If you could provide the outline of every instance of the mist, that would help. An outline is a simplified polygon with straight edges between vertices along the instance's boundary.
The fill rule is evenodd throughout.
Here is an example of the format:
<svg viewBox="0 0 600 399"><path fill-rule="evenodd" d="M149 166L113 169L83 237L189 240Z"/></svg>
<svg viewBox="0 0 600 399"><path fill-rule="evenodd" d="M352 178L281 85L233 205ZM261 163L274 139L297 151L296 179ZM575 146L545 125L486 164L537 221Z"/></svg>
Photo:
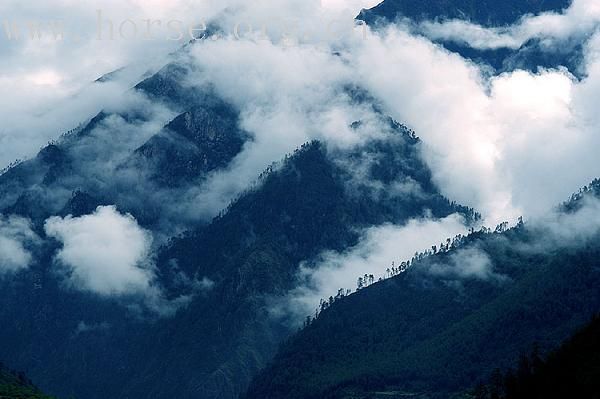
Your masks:
<svg viewBox="0 0 600 399"><path fill-rule="evenodd" d="M79 150L81 177L92 180L99 187L109 187L115 175L120 188L137 179L142 183L120 199L134 207L138 193L159 207L162 220L152 242L163 242L167 237L209 220L253 184L261 171L307 141L318 139L331 148L349 149L386 135L373 110L353 101L345 88L358 86L370 93L385 113L414 129L423 140L422 155L443 195L482 212L487 225L524 216L541 217L576 189L600 175L596 152L600 122L596 110L600 73L597 7L590 2L577 1L562 15L525 16L517 25L499 31L454 21L424 24L424 36L399 23L374 32L358 24L336 36L318 29L307 35L296 35L270 22L291 15L322 27L334 21L351 21L355 8L372 4L354 2L349 8L338 2L299 1L277 2L261 1L250 7L243 1L211 2L190 13L185 22L209 20L222 28L217 37L195 41L185 48L191 69L184 83L195 90L211 89L240 113L240 127L253 136L227 167L210 173L204 181L178 190L157 190L140 171L122 168L127 155L176 116L176 112L163 104L156 104L135 94L133 101L113 102L145 74L141 68L114 82L87 84L78 65L64 66L60 74L28 67L21 76L1 75L0 80L9 90L13 81L31 84L36 111L32 113L26 98L15 97L3 109L8 121L2 139L0 162L8 163L13 155L27 156L61 131L77 125L104 108L116 113L92 134L92 145ZM492 74L487 67L472 63L434 43L430 39L456 40L476 48L517 47L531 37L556 43L574 38L584 41L584 79L579 80L565 68ZM163 12L166 19L191 8L185 4L130 2L123 8L106 9L106 18L131 12L140 17ZM153 44L116 42L115 48L102 47L114 62L94 70L95 76L134 60L145 60L144 49ZM386 251L378 246L366 254L328 254L314 270L329 271L336 258L355 257L366 259ZM330 279L337 286L353 285L357 270L365 265L357 261L355 268L334 267L336 275ZM319 287L317 271L298 290L309 290L310 301L328 291L327 297L342 287ZM376 227L381 243L398 242L397 229L422 228L419 221L407 227ZM134 124L117 116L139 108L151 109L147 122ZM436 244L428 235L418 235L419 242L402 243L412 252ZM99 50L89 41L73 48L86 60ZM456 220L442 223L439 232L446 238L461 228ZM254 28L239 38L228 28L241 20ZM68 42L55 45L57 67L65 65L57 61L69 48ZM149 70L175 59L164 55L154 57ZM386 264L403 254L387 254L376 263ZM14 63L26 53L9 48ZM182 44L162 44L158 47L166 53ZM363 253L371 246L369 233L365 233ZM362 129L350 129L352 122L365 121ZM28 132L24 139L16 139L17 132ZM89 10L74 10L90 17ZM257 27L268 25L266 34Z"/></svg>
<svg viewBox="0 0 600 399"><path fill-rule="evenodd" d="M33 257L32 251L39 242L39 238L33 230L31 225L27 219L14 216L4 216L0 214L0 279L6 274L11 274L27 268L32 261Z"/></svg>
<svg viewBox="0 0 600 399"><path fill-rule="evenodd" d="M273 314L291 316L294 323L302 322L309 315L314 314L320 300L335 296L339 289L355 291L357 287L357 279L365 274L374 276L375 280L389 277L389 271L393 262L398 265L410 259L416 254L432 248L427 244L438 245L450 238L467 232L462 216L455 214L440 220L425 218L411 220L404 225L386 225L369 228L364 231L358 244L342 253L331 251L327 251L318 256L316 260L301 265L298 274L298 287L292 290L281 302L273 306Z"/></svg>

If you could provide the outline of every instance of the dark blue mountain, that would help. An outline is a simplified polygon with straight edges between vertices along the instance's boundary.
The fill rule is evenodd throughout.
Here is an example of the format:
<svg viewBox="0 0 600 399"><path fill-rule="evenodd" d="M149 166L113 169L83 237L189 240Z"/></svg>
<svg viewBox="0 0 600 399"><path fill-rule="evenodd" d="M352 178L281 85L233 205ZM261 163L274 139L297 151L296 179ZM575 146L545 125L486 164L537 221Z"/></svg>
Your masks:
<svg viewBox="0 0 600 399"><path fill-rule="evenodd" d="M38 155L11 168L0 176L0 212L31 218L39 229L45 219L68 207L75 193L85 193L88 200L95 198L98 202L89 202L86 208L90 209L102 204L115 204L123 211L131 213L145 226L152 228L161 222L165 192L184 189L200 184L209 172L225 168L241 151L243 145L251 136L238 127L238 110L222 100L209 88L205 90L195 89L182 84L188 69L184 61L171 63L154 75L138 84L135 89L157 103L166 105L179 114L138 147L127 151L120 148L120 142L127 143L131 134L129 130L141 126L152 118L150 111L133 109L122 112L101 112L80 128L43 148Z"/></svg>
<svg viewBox="0 0 600 399"><path fill-rule="evenodd" d="M164 129L135 151L130 161L126 164L128 168L133 168L146 171L151 179L165 186L185 184L214 170L225 168L236 155L241 152L243 144L250 138L249 134L238 127L238 116L232 106L220 101L213 100L207 103L197 106L185 112L166 125Z"/></svg>
<svg viewBox="0 0 600 399"><path fill-rule="evenodd" d="M529 352L535 343L542 353L555 348L600 311L600 291L596 288L600 282L600 247L597 234L587 240L581 239L574 243L558 243L549 231L519 223L514 229L476 232L434 255L416 258L407 272L364 289L353 295L338 299L307 327L281 346L276 358L253 382L245 398L277 399L414 397L425 398L472 397L466 394L479 382L485 382L496 368L504 369L517 363L520 355ZM597 181L567 203L565 212L576 212L579 200L596 196ZM456 276L456 268L473 271L470 255L479 260L477 268L488 267L488 275Z"/></svg>
<svg viewBox="0 0 600 399"><path fill-rule="evenodd" d="M558 399L567 397L588 398L596 398L600 396L600 318L596 316L590 323L580 330L547 356L541 356L537 347L533 347L530 355L522 355L519 360L518 365L503 373L499 369L493 373L489 383L481 385L473 390L473 398L478 399L520 399L539 398Z"/></svg>
<svg viewBox="0 0 600 399"><path fill-rule="evenodd" d="M158 318L142 308L137 313L127 309L119 298L105 298L65 287L52 259L61 244L44 236L43 223L49 215L90 215L98 205L116 205L120 212L130 212L145 228L161 232L165 206L174 206L184 188L200 187L207 173L227 167L250 136L239 127L238 111L208 89L202 90L185 87L186 63L174 62L135 87L157 102L168 104L178 115L143 143L126 152L121 150L120 141L126 141L128 132L113 126L142 126L150 117L145 109L101 113L79 129L43 149L35 158L21 163L0 176L0 213L30 217L43 242L34 252L33 265L10 278L0 280L0 354L12 367L25 370L47 391L64 397L99 398L234 398L244 391L253 375L270 361L280 341L290 335L290 327L269 314L269 299L284 294L295 285L299 264L327 250L343 250L358 243L360 229L389 222L399 224L426 214L438 219L459 211L468 221L478 218L475 213L444 198L432 182L431 173L421 158L420 142L411 131L374 109L389 134L386 139L372 140L352 150L336 150L316 141L307 144L265 171L254 186L230 204L214 220L190 225L187 233L174 237L156 253L157 284L170 300L193 294L191 301L171 317ZM358 89L345 89L366 106L373 100ZM358 178L347 165L361 167L371 185ZM410 183L413 191L396 192L390 188L397 183ZM363 122L357 121L351 126L358 130Z"/></svg>
<svg viewBox="0 0 600 399"><path fill-rule="evenodd" d="M503 1L483 0L432 0L428 1L410 0L385 0L370 10L363 10L360 18L371 24L376 24L378 19L383 19L389 21L404 17L417 21L431 20L463 19L484 26L501 26L512 25L525 15L535 15L545 12L559 12L565 9L571 4L572 0L507 0Z"/></svg>
<svg viewBox="0 0 600 399"><path fill-rule="evenodd" d="M467 21L487 27L500 27L512 25L519 22L522 17L530 15L538 15L544 12L562 12L571 5L572 0L531 0L527 1L447 0L421 1L415 0L385 0L374 8L362 11L357 18L376 28L386 25L400 19L406 18L415 23L426 21L444 21L454 19ZM504 48L484 50L472 48L468 44L439 40L438 43L450 50L476 62L490 65L499 73L523 69L536 72L539 68L550 68L565 67L576 76L582 77L584 72L580 67L583 56L582 43L567 41L549 46L540 39L531 39L517 49Z"/></svg>

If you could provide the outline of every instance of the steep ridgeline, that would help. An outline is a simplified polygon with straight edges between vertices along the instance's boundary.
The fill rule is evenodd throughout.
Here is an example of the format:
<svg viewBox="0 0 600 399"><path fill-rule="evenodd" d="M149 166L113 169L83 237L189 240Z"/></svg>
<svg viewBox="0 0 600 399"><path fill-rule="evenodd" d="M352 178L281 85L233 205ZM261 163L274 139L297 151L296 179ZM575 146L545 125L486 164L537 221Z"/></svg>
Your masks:
<svg viewBox="0 0 600 399"><path fill-rule="evenodd" d="M561 12L570 6L573 0L531 0L527 1L517 0L504 1L484 0L434 0L430 1L410 0L385 0L374 8L362 11L357 17L373 27L380 27L397 20L406 18L417 24L426 21L445 21L455 19L467 21L486 27L503 27L515 24L525 15L538 15L545 12ZM583 43L570 41L550 46L539 39L531 39L522 44L519 49L503 48L486 50L473 48L464 43L442 40L437 41L448 49L474 61L491 65L499 73L522 69L536 71L538 67L551 68L564 66L577 76L583 76L579 66L583 56Z"/></svg>
<svg viewBox="0 0 600 399"><path fill-rule="evenodd" d="M504 369L513 365L522 353L528 353L536 342L542 353L554 348L600 310L600 233L596 215L582 214L598 204L594 189L588 188L570 202L571 210L562 212L556 224L520 224L513 229L482 230L460 240L461 244L414 262L408 271L338 300L309 325L281 347L274 361L251 384L245 399L374 398L447 398L471 390L479 382L485 382L496 368ZM591 223L576 229L574 223ZM583 200L580 209L573 205Z"/></svg>
<svg viewBox="0 0 600 399"><path fill-rule="evenodd" d="M127 167L146 171L151 180L165 186L176 186L188 183L211 171L224 168L240 152L245 141L249 140L249 135L238 127L238 116L231 106L215 98L199 106L193 107L170 122L164 129L135 151L132 159L127 163Z"/></svg>
<svg viewBox="0 0 600 399"><path fill-rule="evenodd" d="M202 90L186 85L191 64L184 58L183 62L169 64L156 74L140 83L136 87L155 101L166 103L179 110L185 110L165 126L163 130L149 139L146 143L136 149L126 164L130 168L147 171L147 177L160 186L181 186L194 181L212 171L226 167L233 158L241 152L243 144L250 139L250 135L239 127L239 114L235 108L221 99L209 88Z"/></svg>
<svg viewBox="0 0 600 399"><path fill-rule="evenodd" d="M158 279L153 283L170 299L193 294L192 300L172 317L146 318L124 306L130 298L103 297L67 286L52 257L61 244L49 239L40 243L28 268L0 282L0 349L0 358L10 359L11 367L25 370L47 391L62 397L98 398L235 398L246 389L251 377L271 359L280 341L290 334L289 327L269 313L269 301L294 287L299 264L327 250L342 251L358 243L360 229L389 222L399 224L426 214L438 219L459 212L469 221L478 217L472 210L456 205L439 194L420 155L420 142L409 129L382 115L379 125L388 134L350 150L337 150L319 142L310 142L265 172L253 187L238 198L214 220L170 241L155 257ZM20 204L11 208L41 224L49 210L36 202L27 205L24 192L46 194L50 189L66 185L69 190L79 188L81 168L69 168L69 148L90 135L92 125L112 116L102 114L63 143L45 148L35 160L24 163L1 176L3 191L1 199ZM163 133L171 139L176 134L198 142L198 151L223 151L212 140L231 115L216 102L211 102L211 111L196 113L194 106L173 121ZM66 203L56 207L61 214L90 214L97 203L113 203L123 197L100 190L76 190ZM163 158L151 141L143 150L126 153L123 169L143 156L151 163ZM153 202L142 195L137 201L147 207L118 209L131 211L146 226L152 226ZM160 74L145 83L160 95L172 96L175 82ZM204 157L194 150L192 160L201 163L190 170L202 171L205 165L224 165L213 157ZM149 180L171 186L171 170L165 168L165 175L155 175ZM129 196L141 195L135 187L116 186ZM216 125L195 129L210 114ZM22 191L11 198L10 184ZM361 130L361 121L351 126Z"/></svg>
<svg viewBox="0 0 600 399"><path fill-rule="evenodd" d="M53 399L45 395L36 387L32 383L23 373L16 373L6 368L0 362L0 398L7 399Z"/></svg>
<svg viewBox="0 0 600 399"><path fill-rule="evenodd" d="M205 296L196 298L189 307L161 325L156 334L149 337L148 346L156 349L144 362L143 368L135 373L122 392L128 397L169 398L173 397L234 398L245 389L250 379L272 356L279 341L289 334L288 326L282 325L268 313L269 298L283 294L293 287L300 262L312 258L325 249L342 250L357 243L359 235L356 229L387 222L401 223L430 209L435 218L461 211L468 219L476 217L472 211L455 205L439 195L431 183L429 171L418 158L419 142L405 129L393 123L397 135L389 142L375 142L349 153L329 150L318 141L307 144L263 175L255 188L244 194L208 226L175 239L160 255L158 261L164 271L174 267L192 278L200 279L207 278L215 283ZM347 164L373 158L380 160L367 167L369 176L386 187L394 182L411 180L421 189L411 194L395 195L386 188L379 193L354 181ZM171 290L177 291L178 279L164 276Z"/></svg>
<svg viewBox="0 0 600 399"><path fill-rule="evenodd" d="M587 201L591 198L600 198L600 179L595 179L588 185L583 187L576 193L572 195L570 199L561 205L560 208L563 212L568 213L572 213L576 212L580 210L585 206Z"/></svg>
<svg viewBox="0 0 600 399"><path fill-rule="evenodd" d="M241 151L243 145L251 136L239 127L239 112L230 104L223 101L210 88L200 89L184 85L189 68L185 60L177 60L137 85L131 92L148 97L148 103L113 112L101 112L84 125L42 149L36 157L18 164L0 176L0 213L13 214L31 218L38 229L50 215L93 210L97 205L116 204L120 210L132 213L143 226L152 228L166 217L164 198L190 187L200 185L208 173L226 167ZM176 117L164 120L164 128L160 124L167 113L166 109ZM154 111L153 106L163 111Z"/></svg>

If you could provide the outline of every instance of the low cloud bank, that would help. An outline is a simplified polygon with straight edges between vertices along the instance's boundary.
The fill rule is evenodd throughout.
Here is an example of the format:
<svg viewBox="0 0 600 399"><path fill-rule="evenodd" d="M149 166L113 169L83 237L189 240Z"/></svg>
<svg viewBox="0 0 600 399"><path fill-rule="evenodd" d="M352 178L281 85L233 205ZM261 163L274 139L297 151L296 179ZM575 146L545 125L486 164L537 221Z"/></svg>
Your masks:
<svg viewBox="0 0 600 399"><path fill-rule="evenodd" d="M15 216L10 216L6 217L0 214L0 277L5 274L17 272L28 267L32 260L32 246L38 242L39 238L32 229L30 222L26 219Z"/></svg>
<svg viewBox="0 0 600 399"><path fill-rule="evenodd" d="M597 2L590 0L574 0L570 7L562 13L549 12L534 16L524 16L518 24L505 27L489 28L461 20L454 20L438 22L425 22L419 27L425 35L434 40L454 41L478 49L519 48L532 39L541 39L547 50L561 50L560 46L571 41L580 41L591 35L595 30L600 22L600 6Z"/></svg>
<svg viewBox="0 0 600 399"><path fill-rule="evenodd" d="M484 251L477 248L458 249L455 253L451 254L447 262L443 263L426 263L422 266L426 268L425 272L432 276L439 277L445 280L450 281L458 282L465 279L475 279L487 281L495 281L500 282L506 280L505 276L494 272L493 262L489 255Z"/></svg>
<svg viewBox="0 0 600 399"><path fill-rule="evenodd" d="M428 249L427 244L437 245L449 238L466 232L462 217L456 214L440 220L424 219L414 219L403 226L387 225L370 228L365 231L358 245L342 253L329 251L321 254L313 265L302 264L298 276L299 286L290 292L281 305L274 306L274 314L293 315L294 321L301 321L308 315L313 314L321 299L334 295L341 289L354 291L357 287L357 278L366 274L374 276L374 281L386 277L393 260L398 266L402 262L412 258L416 253Z"/></svg>
<svg viewBox="0 0 600 399"><path fill-rule="evenodd" d="M565 212L561 210L557 210L541 217L533 219L528 225L540 238L539 242L534 246L539 250L554 250L562 248L585 245L592 239L596 239L600 233L600 199L590 196L585 196L581 201L580 207L573 211Z"/></svg>
<svg viewBox="0 0 600 399"><path fill-rule="evenodd" d="M59 241L62 245L55 255L55 263L60 266L57 273L62 276L68 288L98 295L105 298L113 298L121 301L132 310L142 312L147 309L161 316L171 316L181 307L187 305L194 295L211 290L215 283L205 277L201 280L184 280L186 294L168 300L157 278L155 266L151 257L152 238L151 233L140 227L134 217L129 214L122 214L113 206L99 206L93 214L77 217L52 217L47 220L44 227L47 235Z"/></svg>

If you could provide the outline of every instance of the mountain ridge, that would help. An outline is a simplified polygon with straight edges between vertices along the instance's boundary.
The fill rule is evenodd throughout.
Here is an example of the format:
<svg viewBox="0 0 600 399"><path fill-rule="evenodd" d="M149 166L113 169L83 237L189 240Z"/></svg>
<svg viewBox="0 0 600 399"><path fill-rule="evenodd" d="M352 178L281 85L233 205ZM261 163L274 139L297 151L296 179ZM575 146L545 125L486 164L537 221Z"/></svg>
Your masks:
<svg viewBox="0 0 600 399"><path fill-rule="evenodd" d="M118 212L131 213L143 228L153 229L160 210L151 194L109 174L108 179L97 171L94 156L87 165L74 150L82 146L97 152L95 135L94 130L122 122L127 126L145 126L146 110L119 114L103 112L61 142L50 144L33 160L18 165L0 177L0 193L8 206L2 208L33 219L34 229L43 240L32 264L9 281L2 281L0 322L10 327L0 332L0 355L31 374L45 390L63 396L153 398L179 397L234 398L245 389L252 376L272 357L279 341L288 335L291 327L270 317L265 299L286 293L295 284L299 263L326 250L341 250L358 242L358 229L389 222L401 224L429 213L434 219L461 212L468 220L478 217L473 210L458 205L443 197L432 181L431 173L421 156L421 144L412 131L373 109L386 134L349 150L340 149L317 141L308 143L262 175L257 185L244 192L214 220L196 223L157 249L154 260L158 286L167 302L187 297L189 302L171 317L147 319L142 306L140 315L127 309L126 298L102 298L65 287L56 271L54 256L62 243L45 238L44 221L53 215L78 217L92 214L99 205L115 205ZM180 83L186 68L173 65L140 84L158 101L174 99L175 117L151 135L174 134L211 147L211 137L240 137L236 110L228 108L221 114L202 110L206 104L218 110L224 103L209 92L190 91ZM178 193L180 184L201 184L202 178L194 173L183 176L159 164L153 186ZM214 165L223 169L240 149L238 140L223 153L217 150ZM360 166L381 189L377 193L348 170L348 165ZM408 182L415 192L400 192L385 189L397 182ZM202 172L205 159L195 153L191 160ZM371 98L354 90L354 100L370 104ZM119 153L119 160L130 161L138 145L131 152ZM44 201L52 194L58 196L52 204ZM364 122L357 121L350 128L359 130ZM200 106L200 117L194 118L195 106ZM111 135L123 134L117 130L104 129ZM26 303L21 300L22 293L29 293ZM216 129L205 118L209 113ZM138 301L128 306L137 307L144 305ZM101 153L102 160L111 154Z"/></svg>
<svg viewBox="0 0 600 399"><path fill-rule="evenodd" d="M578 244L563 245L542 251L533 249L548 239L535 228L520 224L514 228L497 232L484 230L470 234L459 247L423 258L413 263L407 272L375 284L335 302L307 327L282 345L273 362L253 380L244 399L265 398L377 398L376 392L388 392L387 397L402 397L409 394L425 398L445 398L473 388L477 381L483 382L496 367L508 367L536 342L545 350L552 349L581 326L600 309L600 297L595 287L599 281L597 234ZM454 275L460 267L473 271L473 260L482 261L477 267L492 267L490 274L466 276Z"/></svg>

